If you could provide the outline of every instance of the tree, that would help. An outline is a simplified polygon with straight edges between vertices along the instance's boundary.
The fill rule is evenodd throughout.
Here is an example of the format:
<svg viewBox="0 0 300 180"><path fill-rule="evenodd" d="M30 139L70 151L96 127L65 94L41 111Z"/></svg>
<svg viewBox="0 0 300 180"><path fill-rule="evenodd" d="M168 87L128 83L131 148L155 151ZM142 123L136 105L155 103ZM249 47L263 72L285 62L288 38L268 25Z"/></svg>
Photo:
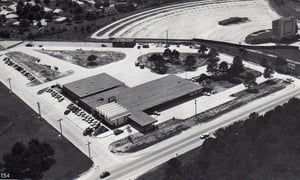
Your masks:
<svg viewBox="0 0 300 180"><path fill-rule="evenodd" d="M269 67L265 68L265 69L263 73L264 78L269 79L273 77L274 71L272 68Z"/></svg>
<svg viewBox="0 0 300 180"><path fill-rule="evenodd" d="M275 63L274 63L277 68L280 67L287 65L287 62L285 58L281 57L278 57L275 59Z"/></svg>
<svg viewBox="0 0 300 180"><path fill-rule="evenodd" d="M165 59L159 54L155 54L151 55L148 59L149 62L153 64L154 65L150 68L155 71L156 71L161 74L165 74L167 71L167 67L165 65Z"/></svg>
<svg viewBox="0 0 300 180"><path fill-rule="evenodd" d="M89 57L88 55L87 61L88 59L87 65L93 66L98 64L95 62L97 58L97 56L95 55L90 55Z"/></svg>
<svg viewBox="0 0 300 180"><path fill-rule="evenodd" d="M43 172L48 170L55 162L53 158L54 154L54 151L50 145L46 143L41 143L37 140L34 139L29 142L27 148L23 143L19 142L15 143L12 148L10 153L5 154L3 157L3 162L4 160L3 167L4 171L10 174L11 176L23 179L23 178L36 179L42 179L43 175Z"/></svg>
<svg viewBox="0 0 300 180"><path fill-rule="evenodd" d="M44 0L44 2L47 6L50 2L50 0Z"/></svg>
<svg viewBox="0 0 300 180"><path fill-rule="evenodd" d="M198 52L200 57L206 56L206 51L208 50L206 46L204 45L200 45Z"/></svg>
<svg viewBox="0 0 300 180"><path fill-rule="evenodd" d="M165 177L166 175L165 179L174 179L179 176L180 176L181 172L181 168L182 164L180 160L177 158L174 158L170 159L167 163L166 171L165 172Z"/></svg>
<svg viewBox="0 0 300 180"><path fill-rule="evenodd" d="M194 56L192 55L188 55L185 60L185 65L188 66L188 70L192 68L192 65L193 67L196 63L197 62Z"/></svg>
<svg viewBox="0 0 300 180"><path fill-rule="evenodd" d="M256 81L256 77L251 73L247 73L246 77L244 81L244 86L249 90L253 90L253 88L257 85Z"/></svg>
<svg viewBox="0 0 300 180"><path fill-rule="evenodd" d="M224 61L222 61L219 65L219 71L223 73L227 73L229 69L228 63Z"/></svg>
<svg viewBox="0 0 300 180"><path fill-rule="evenodd" d="M229 69L229 74L231 77L235 77L237 76L244 71L244 66L242 60L243 59L239 56L235 56L233 60L233 63Z"/></svg>
<svg viewBox="0 0 300 180"><path fill-rule="evenodd" d="M212 75L216 76L218 72L218 62L220 61L219 57L215 56L209 56L208 60L207 71L209 73L214 74Z"/></svg>
<svg viewBox="0 0 300 180"><path fill-rule="evenodd" d="M180 55L180 53L176 50L174 49L171 53L171 58L174 59L178 59Z"/></svg>
<svg viewBox="0 0 300 180"><path fill-rule="evenodd" d="M208 52L209 57L215 57L219 56L219 54L217 50L215 49L210 49L209 54Z"/></svg>
<svg viewBox="0 0 300 180"><path fill-rule="evenodd" d="M171 55L172 51L168 48L166 48L163 53L163 57L169 58Z"/></svg>

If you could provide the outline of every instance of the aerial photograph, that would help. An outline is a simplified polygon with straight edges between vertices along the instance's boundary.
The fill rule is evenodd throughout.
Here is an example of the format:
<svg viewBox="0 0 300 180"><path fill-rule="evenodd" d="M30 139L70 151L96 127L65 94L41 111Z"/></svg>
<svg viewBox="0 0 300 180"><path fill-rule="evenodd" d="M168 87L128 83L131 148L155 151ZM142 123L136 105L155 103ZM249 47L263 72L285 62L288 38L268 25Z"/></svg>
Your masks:
<svg viewBox="0 0 300 180"><path fill-rule="evenodd" d="M300 30L300 0L0 0L0 180L206 180L300 180Z"/></svg>

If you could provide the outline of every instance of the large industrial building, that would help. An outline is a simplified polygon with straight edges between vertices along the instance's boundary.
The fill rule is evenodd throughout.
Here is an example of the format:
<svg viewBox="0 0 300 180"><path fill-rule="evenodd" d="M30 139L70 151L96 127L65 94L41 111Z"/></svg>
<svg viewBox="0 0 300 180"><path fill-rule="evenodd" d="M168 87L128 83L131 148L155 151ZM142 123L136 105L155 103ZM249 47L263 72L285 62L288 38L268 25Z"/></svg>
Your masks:
<svg viewBox="0 0 300 180"><path fill-rule="evenodd" d="M156 120L147 114L147 112L151 112L159 108L181 101L189 99L201 93L202 87L199 85L189 81L173 75L166 76L162 78L145 83L135 87L130 88L118 80L104 73L99 75L87 78L67 84L63 86L63 91L83 108L97 116L102 117L106 122L112 126L120 126L129 122L141 131L146 131L152 128Z"/></svg>

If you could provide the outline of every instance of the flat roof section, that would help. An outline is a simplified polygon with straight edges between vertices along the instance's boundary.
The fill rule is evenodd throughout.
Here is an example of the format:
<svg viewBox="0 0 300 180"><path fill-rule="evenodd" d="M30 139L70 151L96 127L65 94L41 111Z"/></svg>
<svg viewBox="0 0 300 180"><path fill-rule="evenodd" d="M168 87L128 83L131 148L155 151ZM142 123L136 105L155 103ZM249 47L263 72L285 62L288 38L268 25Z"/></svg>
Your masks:
<svg viewBox="0 0 300 180"><path fill-rule="evenodd" d="M125 107L131 110L141 110L143 111L162 104L176 99L195 92L200 91L203 87L194 83L174 75L170 75L132 88L125 89L121 93L115 97L117 97L117 102L121 104Z"/></svg>
<svg viewBox="0 0 300 180"><path fill-rule="evenodd" d="M128 87L124 85L125 86L120 86L106 91L89 96L82 99L81 100L82 102L90 107L95 109L98 106L104 105L104 104L108 103L108 98L114 96L118 95L119 93L128 88Z"/></svg>
<svg viewBox="0 0 300 180"><path fill-rule="evenodd" d="M124 83L120 81L105 73L103 73L98 75L97 75L86 78L70 83L64 85L64 89L65 88L72 92L77 96L80 98L88 97L89 96L120 86L124 85Z"/></svg>
<svg viewBox="0 0 300 180"><path fill-rule="evenodd" d="M129 116L129 120L130 119L142 127L145 127L146 126L154 123L158 121L142 111L136 110L131 110L131 115Z"/></svg>

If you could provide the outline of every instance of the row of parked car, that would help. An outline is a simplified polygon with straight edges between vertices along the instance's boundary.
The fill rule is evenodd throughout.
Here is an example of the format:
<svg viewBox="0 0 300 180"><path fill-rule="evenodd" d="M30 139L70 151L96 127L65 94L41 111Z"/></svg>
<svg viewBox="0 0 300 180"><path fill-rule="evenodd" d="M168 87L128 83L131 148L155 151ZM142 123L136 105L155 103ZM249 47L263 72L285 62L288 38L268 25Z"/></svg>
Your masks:
<svg viewBox="0 0 300 180"><path fill-rule="evenodd" d="M57 99L59 103L60 102L64 101L65 98L59 93L54 90L51 88L47 88L45 92L50 93L52 96L53 97Z"/></svg>
<svg viewBox="0 0 300 180"><path fill-rule="evenodd" d="M34 81L37 80L33 75L21 66L17 64L9 58L7 57L2 60L6 63L4 64L7 64L9 66L10 66L18 71L23 75L30 81Z"/></svg>
<svg viewBox="0 0 300 180"><path fill-rule="evenodd" d="M66 115L70 113L71 112L78 116L79 117L81 117L83 121L88 122L86 123L90 124L90 128L89 126L83 133L83 135L89 135L95 130L101 126L101 123L96 119L76 105L72 103L67 106L67 110L63 113Z"/></svg>

